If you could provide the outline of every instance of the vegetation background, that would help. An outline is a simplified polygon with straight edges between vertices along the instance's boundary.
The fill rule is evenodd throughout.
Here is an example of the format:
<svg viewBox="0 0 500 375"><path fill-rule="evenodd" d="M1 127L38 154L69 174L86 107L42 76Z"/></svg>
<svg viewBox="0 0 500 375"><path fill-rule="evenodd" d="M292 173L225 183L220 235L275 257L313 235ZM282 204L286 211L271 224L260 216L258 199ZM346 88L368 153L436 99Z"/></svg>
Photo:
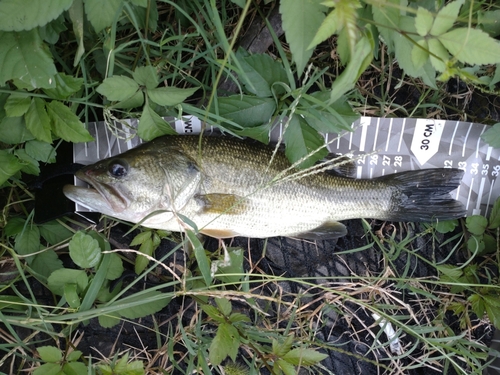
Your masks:
<svg viewBox="0 0 500 375"><path fill-rule="evenodd" d="M500 9L495 1L383 0L188 0L182 1L148 0L0 0L0 181L2 201L0 263L0 370L6 373L62 374L171 374L175 373L254 374L334 373L331 352L344 355L352 360L352 374L365 365L382 373L441 373L480 374L486 367L493 327L500 327L500 301L498 288L500 205L497 201L488 218L480 216L435 225L389 224L362 221L349 227L360 241L344 241L341 256L361 257L376 250L381 270L319 279L268 273L257 259L264 259L273 242L265 242L243 251L244 245L211 251L190 231L183 237L159 231L141 230L106 220L97 227L69 218L40 223L34 221L33 189L42 170L58 160L65 143L91 141L87 123L103 120L119 137L123 137L114 124L128 118L139 118L138 135L146 141L174 131L161 117L194 115L232 135L250 137L265 142L275 121L287 118L283 140L288 158L305 169L326 156L321 133L346 131L357 116L441 118L492 124L482 137L493 147L500 147L500 129L497 92L500 79ZM95 326L95 332L124 335L134 330L153 334L153 341L133 347L118 344L103 352L78 347ZM367 348L361 355L317 334L334 315L336 323L356 328L349 340ZM417 260L429 271L424 278L410 272ZM178 253L186 254L180 263L170 261ZM417 250L428 250L428 259Z"/></svg>

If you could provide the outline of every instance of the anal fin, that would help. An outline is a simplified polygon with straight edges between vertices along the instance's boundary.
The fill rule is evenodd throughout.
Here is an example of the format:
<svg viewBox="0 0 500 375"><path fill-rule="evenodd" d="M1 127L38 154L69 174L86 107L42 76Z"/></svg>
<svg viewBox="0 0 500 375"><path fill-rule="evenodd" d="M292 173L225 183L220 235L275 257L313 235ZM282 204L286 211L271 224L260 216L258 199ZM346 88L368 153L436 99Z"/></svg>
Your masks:
<svg viewBox="0 0 500 375"><path fill-rule="evenodd" d="M318 227L306 232L297 234L290 236L295 238L311 240L319 240L334 239L345 236L347 233L347 229L343 223L337 222L326 222Z"/></svg>

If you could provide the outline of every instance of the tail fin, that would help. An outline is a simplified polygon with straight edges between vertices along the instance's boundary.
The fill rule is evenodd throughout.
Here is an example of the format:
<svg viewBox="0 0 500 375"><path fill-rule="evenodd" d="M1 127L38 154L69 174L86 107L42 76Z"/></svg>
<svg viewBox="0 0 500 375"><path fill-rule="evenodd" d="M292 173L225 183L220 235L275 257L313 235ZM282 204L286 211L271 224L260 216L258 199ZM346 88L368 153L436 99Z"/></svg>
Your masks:
<svg viewBox="0 0 500 375"><path fill-rule="evenodd" d="M459 218L465 216L466 212L465 208L462 203L452 198L449 193L460 185L464 172L459 169L450 169L439 168L435 169L427 169L414 171L410 171L379 177L386 183L396 188L392 198L392 206L388 216L388 220L397 221L429 222L437 220L449 220Z"/></svg>

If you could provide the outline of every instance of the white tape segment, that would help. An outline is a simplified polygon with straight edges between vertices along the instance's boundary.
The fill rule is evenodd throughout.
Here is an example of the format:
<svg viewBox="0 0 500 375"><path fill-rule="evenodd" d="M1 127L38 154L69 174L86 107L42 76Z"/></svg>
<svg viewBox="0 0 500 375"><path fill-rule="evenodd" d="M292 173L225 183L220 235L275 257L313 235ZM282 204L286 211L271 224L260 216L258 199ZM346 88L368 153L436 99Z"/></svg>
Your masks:
<svg viewBox="0 0 500 375"><path fill-rule="evenodd" d="M488 216L491 206L500 194L500 149L494 149L483 142L480 136L488 127L487 125L454 121L425 119L362 117L352 125L354 131L340 135L334 134L324 135L332 153L350 154L355 156L357 165L356 178L369 178L409 170L435 168L461 168L465 173L461 186L451 194L466 206L468 215L480 214ZM113 131L103 122L89 123L89 130L96 140L88 143L74 145L74 163L90 164L107 157L118 154L136 146L141 143L138 137L131 138L137 126L137 119L132 119L116 125ZM179 134L199 134L202 129L202 123L198 117L186 116L182 119L165 118ZM271 134L271 139L275 141L280 137L283 127L278 125ZM82 207L76 207L76 211L88 211ZM213 127L208 127L208 131L214 131Z"/></svg>

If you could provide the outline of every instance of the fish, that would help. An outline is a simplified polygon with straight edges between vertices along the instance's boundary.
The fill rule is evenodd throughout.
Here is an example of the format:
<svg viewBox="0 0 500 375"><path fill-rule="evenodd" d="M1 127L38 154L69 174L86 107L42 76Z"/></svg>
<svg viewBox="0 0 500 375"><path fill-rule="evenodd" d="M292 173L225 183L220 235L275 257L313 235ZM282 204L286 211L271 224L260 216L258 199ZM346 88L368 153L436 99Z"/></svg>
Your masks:
<svg viewBox="0 0 500 375"><path fill-rule="evenodd" d="M70 185L64 186L63 191L67 198L85 207L117 219L139 224L145 227L176 232L191 230L217 238L243 237L260 238L283 236L314 240L319 239L340 238L348 233L342 220L364 218L392 221L427 222L455 219L465 216L465 209L462 203L452 198L450 193L458 187L464 172L459 169L438 168L407 171L369 179L359 179L344 175L333 168L331 160L302 171L290 163L284 152L268 145L226 136L183 136L162 136L119 155L104 159L77 171L75 176L88 184L89 188Z"/></svg>

